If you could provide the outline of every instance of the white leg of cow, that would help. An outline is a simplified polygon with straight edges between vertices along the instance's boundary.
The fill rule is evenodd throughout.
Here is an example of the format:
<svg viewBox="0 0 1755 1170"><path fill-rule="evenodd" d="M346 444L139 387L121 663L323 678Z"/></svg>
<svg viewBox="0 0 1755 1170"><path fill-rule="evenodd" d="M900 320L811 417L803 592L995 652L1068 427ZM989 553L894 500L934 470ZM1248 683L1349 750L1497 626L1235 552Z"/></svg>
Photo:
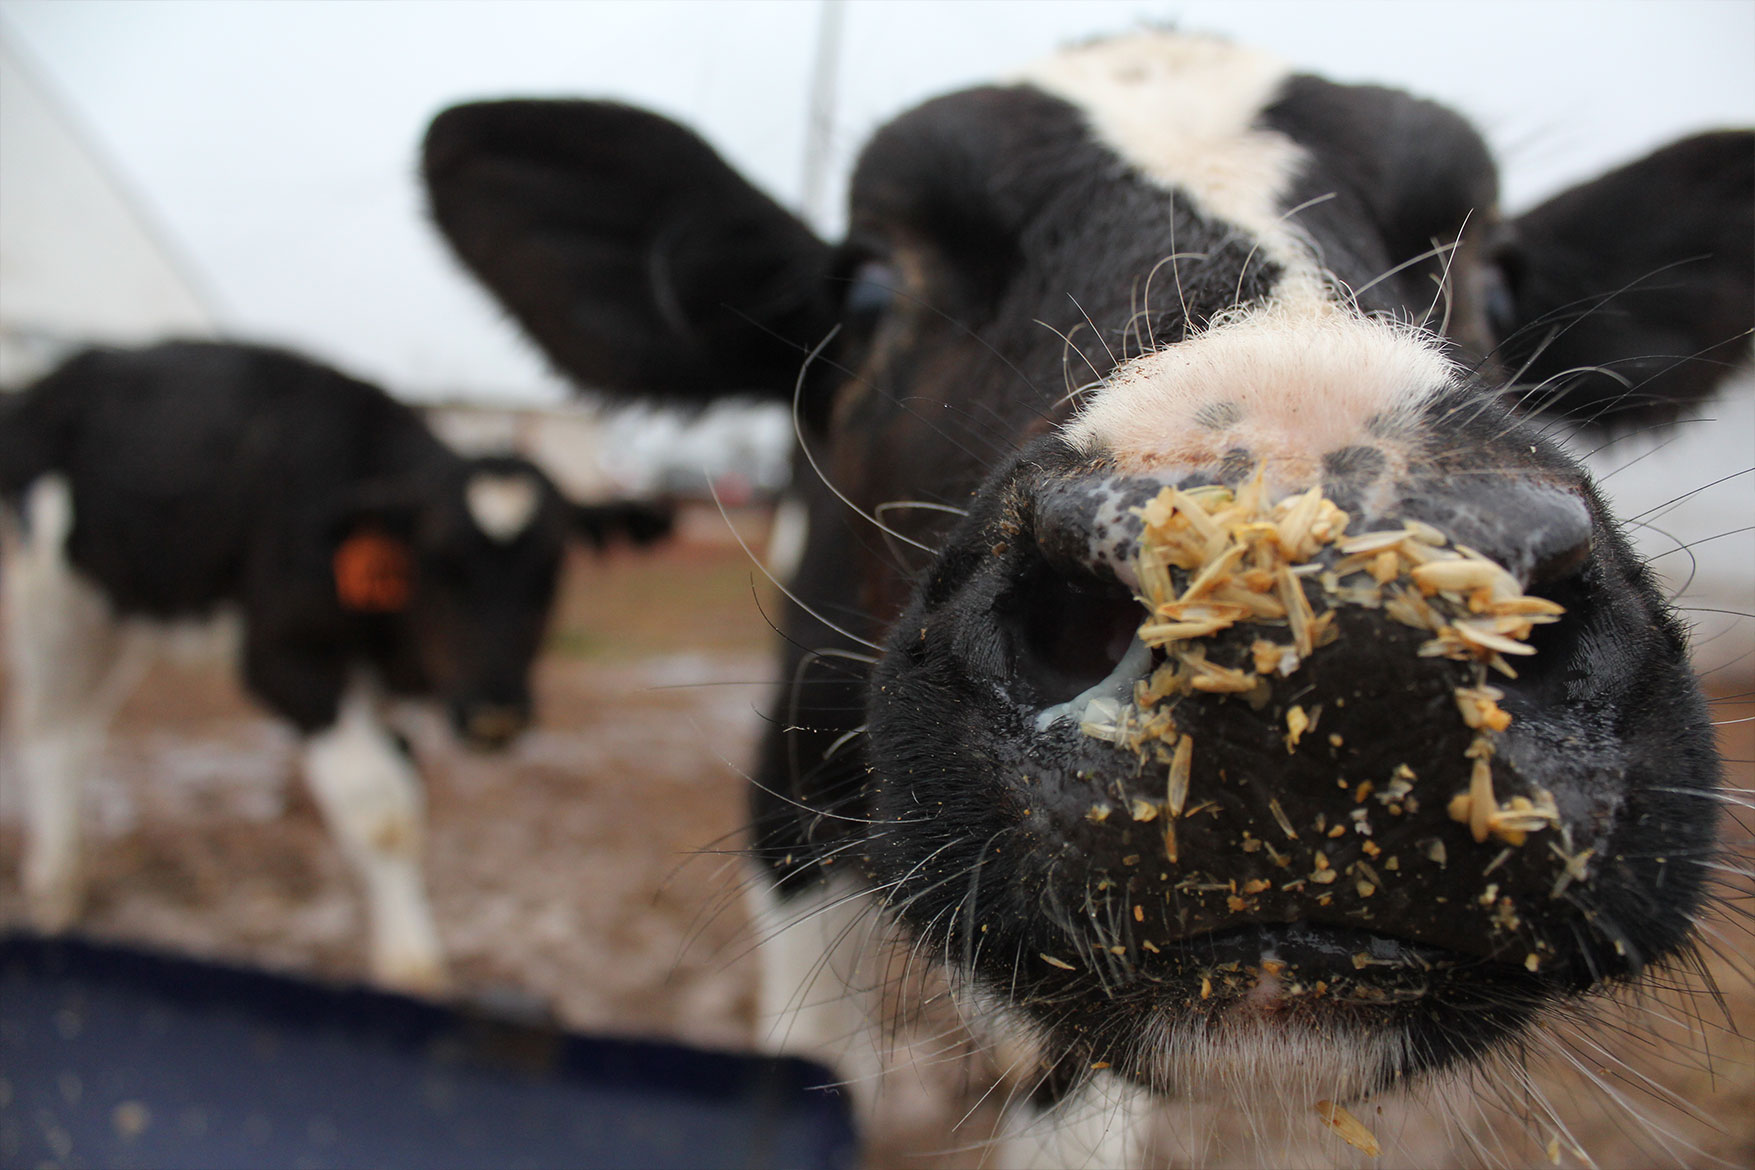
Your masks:
<svg viewBox="0 0 1755 1170"><path fill-rule="evenodd" d="M63 477L45 475L26 492L19 515L5 515L0 526L0 600L3 604L9 686L5 717L23 789L27 823L23 879L30 914L41 930L63 930L78 917L84 891L80 864L79 806L82 782L102 748L107 725L136 673L122 646L110 604L100 590L71 566L64 551L73 518L71 489Z"/></svg>
<svg viewBox="0 0 1755 1170"><path fill-rule="evenodd" d="M424 796L418 776L381 721L368 691L354 686L345 696L335 725L308 738L304 761L306 778L333 835L364 886L371 921L372 970L381 983L422 993L440 990L446 983L443 958L422 878Z"/></svg>
<svg viewBox="0 0 1755 1170"><path fill-rule="evenodd" d="M84 891L78 819L82 778L102 744L102 728L71 726L19 736L18 763L23 783L28 830L23 869L23 882L30 917L39 930L52 933L64 930L77 920L83 904Z"/></svg>
<svg viewBox="0 0 1755 1170"><path fill-rule="evenodd" d="M809 1057L832 1067L845 1087L862 1122L870 1122L882 1084L884 1069L880 1018L881 990L869 959L882 928L868 899L832 881L783 901L775 892L768 873L757 874L750 886L750 905L762 963L762 979L758 999L758 1044L769 1051Z"/></svg>

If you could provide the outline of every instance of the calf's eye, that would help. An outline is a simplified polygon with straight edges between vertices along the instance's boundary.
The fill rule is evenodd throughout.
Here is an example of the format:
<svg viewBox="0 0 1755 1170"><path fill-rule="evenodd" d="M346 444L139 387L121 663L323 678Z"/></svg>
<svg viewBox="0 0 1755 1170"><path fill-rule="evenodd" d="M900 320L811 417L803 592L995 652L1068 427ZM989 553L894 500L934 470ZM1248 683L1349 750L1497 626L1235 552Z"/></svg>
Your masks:
<svg viewBox="0 0 1755 1170"><path fill-rule="evenodd" d="M1517 308L1509 262L1494 261L1482 266L1479 281L1479 299L1489 328L1496 339L1502 340L1510 336L1517 328Z"/></svg>
<svg viewBox="0 0 1755 1170"><path fill-rule="evenodd" d="M902 284L902 277L895 265L880 259L869 259L860 263L852 271L844 301L844 311L847 324L853 328L870 328L893 306Z"/></svg>

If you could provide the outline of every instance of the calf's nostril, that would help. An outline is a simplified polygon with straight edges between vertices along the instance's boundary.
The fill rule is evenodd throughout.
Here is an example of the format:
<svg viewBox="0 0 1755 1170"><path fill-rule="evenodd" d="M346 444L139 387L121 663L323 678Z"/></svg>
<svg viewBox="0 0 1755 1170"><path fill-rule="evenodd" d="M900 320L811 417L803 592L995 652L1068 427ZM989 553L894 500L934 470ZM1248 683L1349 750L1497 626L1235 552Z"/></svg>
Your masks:
<svg viewBox="0 0 1755 1170"><path fill-rule="evenodd" d="M1508 477L1503 479L1475 478L1459 484L1423 479L1413 481L1401 505L1406 516L1427 522L1448 534L1457 544L1468 546L1495 560L1528 587L1564 581L1586 566L1592 551L1592 527L1589 509L1580 495L1557 485Z"/></svg>
<svg viewBox="0 0 1755 1170"><path fill-rule="evenodd" d="M1091 577L1080 579L1041 564L1026 571L995 609L1012 642L1017 680L1029 688L1032 699L1044 706L1062 703L1092 688L1113 673L1134 642L1141 618L1140 603L1120 584Z"/></svg>
<svg viewBox="0 0 1755 1170"><path fill-rule="evenodd" d="M1530 569L1526 589L1530 592L1546 596L1551 592L1562 590L1572 585L1588 566L1594 550L1593 542L1588 532L1582 538L1567 542L1556 542L1554 546L1538 550Z"/></svg>

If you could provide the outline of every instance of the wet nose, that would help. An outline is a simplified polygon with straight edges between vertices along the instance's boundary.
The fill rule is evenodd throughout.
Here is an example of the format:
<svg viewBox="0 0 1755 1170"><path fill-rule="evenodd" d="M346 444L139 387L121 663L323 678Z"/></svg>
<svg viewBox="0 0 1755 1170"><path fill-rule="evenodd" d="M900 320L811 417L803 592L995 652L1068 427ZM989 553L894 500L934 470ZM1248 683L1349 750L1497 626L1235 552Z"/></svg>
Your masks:
<svg viewBox="0 0 1755 1170"><path fill-rule="evenodd" d="M998 611L1009 630L1019 684L1034 696L1037 735L1082 762L1054 795L1058 819L1082 854L1123 872L1155 857L1182 930L1312 918L1357 926L1398 920L1422 939L1469 952L1504 944L1507 896L1546 896L1554 883L1547 842L1570 844L1555 796L1519 772L1501 750L1513 718L1512 677L1532 671L1544 634L1568 616L1541 584L1589 558L1589 515L1581 499L1539 482L1415 486L1378 511L1313 488L1275 492L1259 477L1235 486L1187 481L1078 479L1045 488L1034 501L1035 555ZM1475 878L1502 851L1491 886Z"/></svg>

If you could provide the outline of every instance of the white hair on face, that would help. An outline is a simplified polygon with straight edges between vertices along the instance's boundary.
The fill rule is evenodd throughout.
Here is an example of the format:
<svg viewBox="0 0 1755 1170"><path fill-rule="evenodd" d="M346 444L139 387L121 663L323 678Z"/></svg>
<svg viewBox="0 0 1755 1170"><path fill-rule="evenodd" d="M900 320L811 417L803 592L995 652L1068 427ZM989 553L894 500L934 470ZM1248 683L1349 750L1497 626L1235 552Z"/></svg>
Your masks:
<svg viewBox="0 0 1755 1170"><path fill-rule="evenodd" d="M1102 41L1063 52L1024 71L1016 79L1068 102L1083 111L1095 138L1154 184L1185 197L1200 214L1238 227L1258 242L1260 253L1286 271L1292 283L1316 291L1318 268L1313 252L1284 217L1283 199L1305 162L1305 151L1287 136L1254 125L1261 111L1275 99L1290 70L1275 58L1216 39L1158 32Z"/></svg>
<svg viewBox="0 0 1755 1170"><path fill-rule="evenodd" d="M1299 302L1295 305L1274 304L1231 315L1196 337L1135 359L1117 369L1062 432L1081 454L1106 453L1124 473L1146 475L1163 470L1212 464L1239 447L1267 466L1270 481L1289 489L1317 481L1324 453L1359 444L1375 444L1393 464L1407 455L1395 438L1413 425L1423 405L1457 380L1457 371L1430 336L1408 325L1356 315L1337 305Z"/></svg>
<svg viewBox="0 0 1755 1170"><path fill-rule="evenodd" d="M541 494L537 484L529 475L521 473L503 474L481 472L472 476L466 485L465 496L470 514L482 531L494 540L504 543L514 539L527 528L535 516L541 501Z"/></svg>
<svg viewBox="0 0 1755 1170"><path fill-rule="evenodd" d="M1158 32L1103 41L1067 51L1032 68L1018 78L1081 109L1095 138L1152 183L1186 201L1201 215L1239 229L1281 273L1267 306L1224 314L1199 336L1133 359L1110 376L1065 429L1066 437L1085 454L1106 453L1125 473L1140 474L1214 463L1239 448L1266 464L1270 478L1287 491L1318 481L1325 453L1360 444L1378 445L1394 470L1406 453L1394 440L1425 402L1456 381L1456 370L1431 340L1413 327L1362 317L1338 297L1311 244L1286 216L1286 199L1308 156L1290 137L1256 125L1262 110L1275 100L1290 72L1279 60L1217 40Z"/></svg>

